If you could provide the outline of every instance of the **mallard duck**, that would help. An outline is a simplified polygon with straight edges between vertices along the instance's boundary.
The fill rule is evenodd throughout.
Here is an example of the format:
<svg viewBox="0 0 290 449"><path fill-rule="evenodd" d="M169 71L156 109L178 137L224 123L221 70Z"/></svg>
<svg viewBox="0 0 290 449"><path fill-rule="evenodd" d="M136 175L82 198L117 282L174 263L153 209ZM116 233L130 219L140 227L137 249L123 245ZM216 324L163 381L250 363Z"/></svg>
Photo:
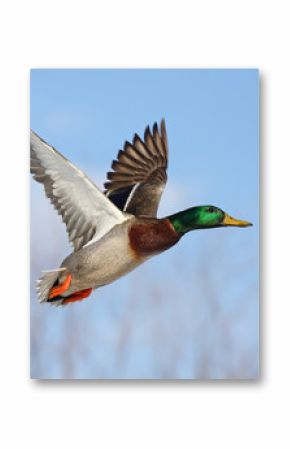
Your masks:
<svg viewBox="0 0 290 449"><path fill-rule="evenodd" d="M143 140L135 133L132 143L125 142L123 149L119 151L117 159L112 162L112 171L108 172L103 192L80 170L55 149L31 130L31 172L35 180L43 184L45 193L64 221L70 241L75 250L65 258L58 269L45 272L38 282L37 287L39 301L57 305L63 305L87 298L94 289L108 284L128 273L150 258L172 247L187 233L192 230L231 226L246 227L252 225L247 221L235 219L216 206L208 205L195 206L164 218L157 218L158 205L167 180L168 146L165 123L162 119L160 126L155 123L151 131L148 125L145 131Z"/></svg>

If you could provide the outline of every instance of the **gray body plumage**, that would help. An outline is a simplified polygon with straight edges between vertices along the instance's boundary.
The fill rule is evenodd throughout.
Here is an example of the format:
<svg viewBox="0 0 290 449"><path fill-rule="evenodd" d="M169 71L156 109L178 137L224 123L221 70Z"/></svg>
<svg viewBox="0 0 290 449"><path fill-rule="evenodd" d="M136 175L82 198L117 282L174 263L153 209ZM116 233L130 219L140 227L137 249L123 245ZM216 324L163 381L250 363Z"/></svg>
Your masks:
<svg viewBox="0 0 290 449"><path fill-rule="evenodd" d="M128 235L128 229L134 219L133 215L126 223L126 225L117 225L98 241L88 245L76 252L71 253L62 263L61 267L66 269L61 274L59 279L62 283L67 274L71 274L72 278L71 287L63 294L64 298L75 292L88 288L96 288L110 283L131 271L146 260L136 256L130 246Z"/></svg>

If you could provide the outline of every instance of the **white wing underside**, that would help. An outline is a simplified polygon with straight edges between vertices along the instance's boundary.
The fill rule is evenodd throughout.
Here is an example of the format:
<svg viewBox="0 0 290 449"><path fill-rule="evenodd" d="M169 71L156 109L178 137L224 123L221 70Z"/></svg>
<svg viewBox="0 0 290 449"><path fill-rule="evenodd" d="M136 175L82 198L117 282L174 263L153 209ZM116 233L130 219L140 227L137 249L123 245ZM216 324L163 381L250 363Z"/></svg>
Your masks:
<svg viewBox="0 0 290 449"><path fill-rule="evenodd" d="M66 226L70 242L74 245L75 252L92 241L97 241L113 227L118 224L126 220L127 216L120 211L96 186L86 175L63 156L55 149L49 145L31 130L31 171L34 176L34 179L44 185L45 193L61 216Z"/></svg>

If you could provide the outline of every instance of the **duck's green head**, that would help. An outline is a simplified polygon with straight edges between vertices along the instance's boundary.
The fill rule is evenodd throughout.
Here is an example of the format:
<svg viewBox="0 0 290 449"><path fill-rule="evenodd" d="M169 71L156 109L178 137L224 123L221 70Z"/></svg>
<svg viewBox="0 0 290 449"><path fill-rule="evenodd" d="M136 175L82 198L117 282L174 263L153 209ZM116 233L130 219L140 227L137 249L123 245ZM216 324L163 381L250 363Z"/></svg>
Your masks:
<svg viewBox="0 0 290 449"><path fill-rule="evenodd" d="M250 222L233 218L222 210L217 207L210 205L204 205L202 206L196 206L167 217L170 221L174 228L179 234L183 234L189 231L197 229L203 229L221 227L230 226L245 227L253 225Z"/></svg>

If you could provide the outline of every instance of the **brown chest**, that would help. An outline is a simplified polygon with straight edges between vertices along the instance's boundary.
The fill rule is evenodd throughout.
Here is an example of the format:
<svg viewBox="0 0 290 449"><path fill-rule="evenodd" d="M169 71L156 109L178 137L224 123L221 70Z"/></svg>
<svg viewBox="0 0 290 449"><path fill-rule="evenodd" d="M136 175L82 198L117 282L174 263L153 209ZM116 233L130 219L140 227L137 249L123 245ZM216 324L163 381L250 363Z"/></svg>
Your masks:
<svg viewBox="0 0 290 449"><path fill-rule="evenodd" d="M130 245L134 252L139 257L144 257L160 253L177 243L180 238L170 223L168 219L160 220L139 222L133 224L129 231L129 237Z"/></svg>

